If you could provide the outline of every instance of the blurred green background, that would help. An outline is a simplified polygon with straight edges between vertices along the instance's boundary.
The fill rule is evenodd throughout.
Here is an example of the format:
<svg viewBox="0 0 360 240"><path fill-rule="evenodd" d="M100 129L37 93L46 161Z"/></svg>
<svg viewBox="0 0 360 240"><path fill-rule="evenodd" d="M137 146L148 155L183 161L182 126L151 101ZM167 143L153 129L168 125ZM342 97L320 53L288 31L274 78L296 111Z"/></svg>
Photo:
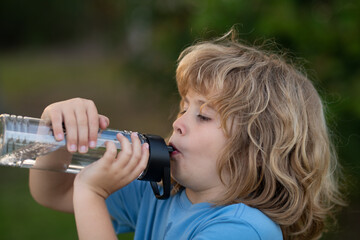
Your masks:
<svg viewBox="0 0 360 240"><path fill-rule="evenodd" d="M297 0L246 1L238 0L199 0L195 1L157 0L68 0L56 1L34 0L1 0L0 5L0 112L37 117L48 104L73 97L82 97L94 100L100 112L111 118L110 128L134 130L145 133L153 133L166 137L171 130L171 123L177 110L177 95L174 74L177 57L181 50L200 39L207 39L221 35L236 25L242 39L250 43L260 43L267 38L276 42L304 65L327 105L327 116L345 173L348 186L349 204L339 215L339 225L322 239L357 239L360 234L360 190L358 186L360 178L360 165L357 159L360 153L360 1L334 0L323 1ZM77 239L74 216L53 211L37 205L31 198L27 185L28 170L0 167L0 239ZM132 234L119 235L119 239L132 239Z"/></svg>

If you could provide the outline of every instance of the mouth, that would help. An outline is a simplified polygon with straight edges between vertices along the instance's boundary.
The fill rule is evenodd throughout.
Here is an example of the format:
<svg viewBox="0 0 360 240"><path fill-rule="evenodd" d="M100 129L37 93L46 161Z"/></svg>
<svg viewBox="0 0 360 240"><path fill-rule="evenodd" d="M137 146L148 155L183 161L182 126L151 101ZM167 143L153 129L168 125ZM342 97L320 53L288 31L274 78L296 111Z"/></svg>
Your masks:
<svg viewBox="0 0 360 240"><path fill-rule="evenodd" d="M169 146L171 146L173 150L174 151L170 152L170 156L172 157L180 153L180 152L173 143L172 144L170 141Z"/></svg>

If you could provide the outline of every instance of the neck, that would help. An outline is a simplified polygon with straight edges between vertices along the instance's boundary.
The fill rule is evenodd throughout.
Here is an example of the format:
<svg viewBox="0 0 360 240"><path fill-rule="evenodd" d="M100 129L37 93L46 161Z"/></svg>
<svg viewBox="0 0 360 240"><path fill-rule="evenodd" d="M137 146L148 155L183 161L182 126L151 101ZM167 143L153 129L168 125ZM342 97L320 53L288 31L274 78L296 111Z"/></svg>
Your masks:
<svg viewBox="0 0 360 240"><path fill-rule="evenodd" d="M192 204L202 203L203 202L214 203L219 200L220 200L220 196L225 192L225 188L222 186L220 187L212 188L201 190L195 190L188 188L185 189L186 194L188 198Z"/></svg>

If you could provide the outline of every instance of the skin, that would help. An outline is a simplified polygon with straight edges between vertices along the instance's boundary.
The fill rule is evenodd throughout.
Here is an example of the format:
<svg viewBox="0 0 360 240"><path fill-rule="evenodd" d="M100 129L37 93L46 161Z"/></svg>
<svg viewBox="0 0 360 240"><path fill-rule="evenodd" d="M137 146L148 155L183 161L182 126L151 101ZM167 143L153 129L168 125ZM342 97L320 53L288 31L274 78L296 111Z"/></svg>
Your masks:
<svg viewBox="0 0 360 240"><path fill-rule="evenodd" d="M119 134L117 138L123 148L118 154L114 143L107 142L105 155L94 163L86 167L78 175L30 169L29 185L33 198L42 205L61 211L75 213L75 217L79 239L117 239L106 207L105 200L110 194L125 186L137 178L146 167L149 156L148 144L141 145L136 133L131 136L132 144L123 136ZM203 96L190 91L184 98L185 103L180 116L173 122L173 133L169 142L177 149L171 154L171 173L173 178L186 188L186 194L192 203L213 202L225 191L225 187L218 175L216 163L219 154L225 145L226 138L220 126L220 118L214 109L209 106L202 107L207 99ZM50 164L62 165L71 161L71 154L75 152L85 153L96 144L98 130L107 128L110 120L105 116L99 114L94 103L89 100L76 98L65 101L54 103L45 108L41 118L51 123L56 140L61 141L66 136L67 145L66 149L62 149L37 159L37 164L45 167ZM63 122L67 131L64 135Z"/></svg>
<svg viewBox="0 0 360 240"><path fill-rule="evenodd" d="M170 144L176 148L171 157L171 172L174 179L186 188L186 193L189 199L192 203L209 202L216 201L221 194L225 191L225 186L219 178L217 166L217 160L226 143L227 139L221 127L219 114L210 106L204 105L207 101L205 96L189 91L184 98L184 105L180 115L173 123L173 133L170 139ZM224 173L225 178L226 180L226 173Z"/></svg>
<svg viewBox="0 0 360 240"><path fill-rule="evenodd" d="M106 146L106 152L102 158L85 168L77 175L31 169L29 179L30 191L35 200L43 205L57 210L74 213L78 231L79 239L117 239L104 200L113 192L123 187L137 178L146 167L149 155L148 144L141 145L140 141L136 134L131 135L132 144L123 136L119 134L117 138L122 146L122 150L118 154L114 143L108 142ZM55 162L70 162L71 154L77 151L84 153L96 143L98 128L105 129L109 123L108 118L98 114L95 104L89 100L76 98L52 104L45 108L41 118L51 123L56 139L60 141L65 137L62 124L64 123L66 130L67 149L62 149L38 159L37 163L44 167Z"/></svg>

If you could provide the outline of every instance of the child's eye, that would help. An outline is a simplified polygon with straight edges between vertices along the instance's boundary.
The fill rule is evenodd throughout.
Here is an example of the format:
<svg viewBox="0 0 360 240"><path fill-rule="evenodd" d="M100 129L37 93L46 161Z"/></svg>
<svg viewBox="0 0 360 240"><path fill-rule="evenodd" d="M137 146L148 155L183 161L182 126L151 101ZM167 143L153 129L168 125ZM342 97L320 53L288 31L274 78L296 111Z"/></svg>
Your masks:
<svg viewBox="0 0 360 240"><path fill-rule="evenodd" d="M204 116L200 114L197 115L197 116L200 121L210 121L211 119L211 118Z"/></svg>
<svg viewBox="0 0 360 240"><path fill-rule="evenodd" d="M183 116L186 112L185 108L184 110L180 110L180 111L177 116L178 119L180 117Z"/></svg>

